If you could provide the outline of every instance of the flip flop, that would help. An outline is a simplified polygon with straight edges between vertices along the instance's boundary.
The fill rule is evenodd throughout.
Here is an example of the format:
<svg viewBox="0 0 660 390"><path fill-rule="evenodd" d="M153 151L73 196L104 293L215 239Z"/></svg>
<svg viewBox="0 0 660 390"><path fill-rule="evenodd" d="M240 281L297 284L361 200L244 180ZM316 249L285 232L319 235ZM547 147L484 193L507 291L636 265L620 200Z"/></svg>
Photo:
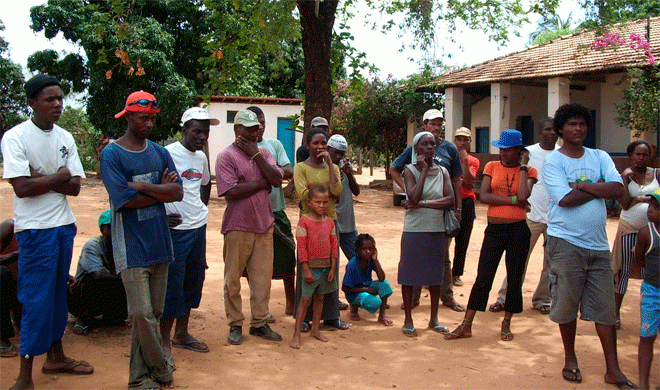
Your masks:
<svg viewBox="0 0 660 390"><path fill-rule="evenodd" d="M403 327L402 330L402 332L405 336L410 337L417 337L417 332L415 328L414 327L410 328Z"/></svg>
<svg viewBox="0 0 660 390"><path fill-rule="evenodd" d="M616 386L620 389L625 389L629 388L634 389L638 389L638 386L637 386L629 380L627 379L625 380L620 381L613 383L609 383Z"/></svg>
<svg viewBox="0 0 660 390"><path fill-rule="evenodd" d="M16 347L12 344L8 346L4 347L0 347L0 357L5 358L9 358L14 357L18 355L18 351Z"/></svg>
<svg viewBox="0 0 660 390"><path fill-rule="evenodd" d="M549 314L550 312L550 305L544 305L540 307L539 310L541 314Z"/></svg>
<svg viewBox="0 0 660 390"><path fill-rule="evenodd" d="M453 300L453 302L448 303L442 302L443 306L449 307L453 310L459 312L465 312L466 310L464 307L455 300Z"/></svg>
<svg viewBox="0 0 660 390"><path fill-rule="evenodd" d="M579 368L563 368L562 371L562 375L564 380L571 382L581 383L582 381L582 377Z"/></svg>
<svg viewBox="0 0 660 390"><path fill-rule="evenodd" d="M306 333L310 331L311 329L309 323L305 321L303 321L301 327L301 333Z"/></svg>
<svg viewBox="0 0 660 390"><path fill-rule="evenodd" d="M337 320L327 320L323 321L323 325L326 326L333 328L333 330L347 330L349 327L349 325L341 320L339 319L335 319Z"/></svg>
<svg viewBox="0 0 660 390"><path fill-rule="evenodd" d="M89 375L94 372L93 367L87 362L83 360L77 361L73 359L69 359L64 366L58 368L48 369L42 366L42 373L47 374L62 374L85 375ZM86 368L91 368L90 371L83 370Z"/></svg>
<svg viewBox="0 0 660 390"><path fill-rule="evenodd" d="M514 337L514 334L511 332L501 332L501 337L502 341L512 341ZM510 339L509 337L510 335Z"/></svg>
<svg viewBox="0 0 660 390"><path fill-rule="evenodd" d="M72 331L74 334L81 335L87 335L89 332L89 327L81 324L75 324L72 329Z"/></svg>
<svg viewBox="0 0 660 390"><path fill-rule="evenodd" d="M206 343L202 342L198 340L193 339L185 342L184 343L176 344L172 341L172 346L176 348L178 348L185 349L197 352L205 353L209 352L209 348ZM194 345L198 345L200 347L195 347Z"/></svg>
<svg viewBox="0 0 660 390"><path fill-rule="evenodd" d="M427 328L437 333L447 333L449 332L449 328L440 324L437 324L437 325Z"/></svg>
<svg viewBox="0 0 660 390"><path fill-rule="evenodd" d="M498 301L498 302L495 303L489 306L489 311L494 312L499 312L503 310L504 309L504 305Z"/></svg>

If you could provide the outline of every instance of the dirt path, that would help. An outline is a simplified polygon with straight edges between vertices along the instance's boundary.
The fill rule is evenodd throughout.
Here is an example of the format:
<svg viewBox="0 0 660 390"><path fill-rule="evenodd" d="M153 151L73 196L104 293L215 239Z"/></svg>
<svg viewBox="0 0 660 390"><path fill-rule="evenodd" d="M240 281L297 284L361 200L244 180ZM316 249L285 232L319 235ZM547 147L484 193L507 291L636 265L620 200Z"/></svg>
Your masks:
<svg viewBox="0 0 660 390"><path fill-rule="evenodd" d="M488 312L476 315L472 339L445 341L442 336L426 329L429 307L428 297L423 297L421 305L412 312L420 337L413 339L402 336L403 311L399 309L402 299L396 276L404 209L392 207L391 193L364 188L355 205L358 230L375 236L383 265L394 290L389 315L396 325L386 328L376 322L376 317L361 311L362 321L352 323L342 312L342 319L352 324L348 331L325 332L331 342L322 343L303 337L302 349L295 351L288 346L292 333L293 319L284 315L284 291L281 281L273 282L270 309L278 321L272 327L284 336L284 342L274 343L246 335L243 346L230 346L226 341L228 332L222 299L223 275L221 221L225 203L212 194L207 250L209 267L201 307L191 315L191 332L210 346L210 353L203 354L177 349L173 351L177 369L174 375L177 388L200 389L222 388L241 389L300 388L335 389L391 388L408 389L448 388L530 388L547 389L570 388L588 389L609 387L603 383L604 365L600 344L592 324L580 321L578 328L577 351L584 380L580 386L573 386L561 378L563 351L557 326L531 307L531 298L541 270L542 248L538 244L532 257L523 291L525 304L523 313L514 316L512 328L516 338L510 342L500 341L499 334L502 315ZM64 336L65 351L73 357L85 359L95 366L95 373L87 377L44 375L39 371L45 356L35 358L34 380L37 388L58 389L125 389L128 375L130 327L95 330L87 336L78 336L69 331ZM71 269L73 274L83 243L98 234L97 217L107 206L107 196L101 183L94 179L87 179L78 198L69 198L79 223ZM619 360L625 373L637 383L637 348L639 329L639 280L632 281L622 310L623 326L619 333ZM485 207L480 204L465 267L464 286L455 288L456 299L465 305L474 280L485 223ZM0 388L10 387L18 373L18 358L0 360ZM10 187L6 181L0 181L0 214L3 219L12 215ZM443 307L440 311L440 321L452 329L462 320L462 314ZM491 292L491 303L506 273L501 265ZM651 384L657 385L660 380L657 368L660 346L656 346L656 354ZM295 227L298 219L297 205L289 205L286 212ZM378 169L376 177L357 176L362 186L375 178L383 178L383 171ZM244 311L249 318L247 284L243 282ZM613 239L617 221L612 219L608 223L608 236ZM343 257L340 261L342 277L346 261Z"/></svg>

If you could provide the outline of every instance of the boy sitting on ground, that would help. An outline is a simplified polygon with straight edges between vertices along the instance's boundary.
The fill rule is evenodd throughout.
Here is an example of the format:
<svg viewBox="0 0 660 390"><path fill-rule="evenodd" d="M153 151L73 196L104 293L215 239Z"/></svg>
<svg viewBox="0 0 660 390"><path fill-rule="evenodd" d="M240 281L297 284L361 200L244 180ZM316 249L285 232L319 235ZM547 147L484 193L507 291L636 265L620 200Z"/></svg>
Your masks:
<svg viewBox="0 0 660 390"><path fill-rule="evenodd" d="M356 240L355 245L356 256L352 258L347 265L342 287L350 306L349 319L356 321L361 319L358 313L358 306L373 314L379 311L378 322L386 326L392 326L393 322L385 316L388 298L393 292L386 278L381 265L378 259L375 239L368 234L359 234ZM376 272L378 280L372 280L372 271Z"/></svg>

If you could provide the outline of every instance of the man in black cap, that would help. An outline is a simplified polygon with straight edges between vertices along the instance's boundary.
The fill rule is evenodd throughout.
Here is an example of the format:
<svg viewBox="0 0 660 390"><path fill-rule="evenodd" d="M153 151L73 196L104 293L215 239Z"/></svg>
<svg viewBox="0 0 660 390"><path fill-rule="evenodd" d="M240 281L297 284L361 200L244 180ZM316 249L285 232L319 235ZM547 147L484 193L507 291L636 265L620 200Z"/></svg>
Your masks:
<svg viewBox="0 0 660 390"><path fill-rule="evenodd" d="M68 357L64 353L61 340L67 323L67 283L73 248L73 241L76 231L75 218L65 196L77 196L80 191L80 179L85 177L74 140L70 133L55 124L63 112L63 96L59 81L47 75L41 74L29 80L25 86L28 102L33 111L32 118L7 131L2 140L2 152L4 160L3 178L7 179L13 187L16 238L20 255L18 265L20 277L18 281L18 297L23 306L20 347L21 367L14 389L33 388L32 373L33 356L48 353L41 372L48 374L70 373L75 374L91 374L94 368L86 361L77 361Z"/></svg>

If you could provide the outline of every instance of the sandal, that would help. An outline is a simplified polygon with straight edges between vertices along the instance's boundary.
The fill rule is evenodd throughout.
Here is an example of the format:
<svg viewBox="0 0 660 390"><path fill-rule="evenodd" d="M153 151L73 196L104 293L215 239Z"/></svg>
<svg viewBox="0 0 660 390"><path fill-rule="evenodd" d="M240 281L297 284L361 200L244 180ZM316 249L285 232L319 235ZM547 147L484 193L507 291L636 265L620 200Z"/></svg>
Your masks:
<svg viewBox="0 0 660 390"><path fill-rule="evenodd" d="M471 331L469 334L462 333L466 325L471 325L472 321L467 320L464 318L460 325L453 331L444 335L445 340L452 340L462 338L468 338L472 337Z"/></svg>
<svg viewBox="0 0 660 390"><path fill-rule="evenodd" d="M378 319L378 322L385 326L393 326L393 321L386 317L383 317Z"/></svg>
<svg viewBox="0 0 660 390"><path fill-rule="evenodd" d="M301 333L306 333L310 331L311 329L309 323L305 321L303 321L301 327Z"/></svg>
<svg viewBox="0 0 660 390"><path fill-rule="evenodd" d="M353 321L360 321L361 319L360 315L358 313L354 313L350 312L348 314L348 318Z"/></svg>
<svg viewBox="0 0 660 390"><path fill-rule="evenodd" d="M350 307L349 306L347 303L343 302L339 302L338 307L339 305L339 310L346 310Z"/></svg>
<svg viewBox="0 0 660 390"><path fill-rule="evenodd" d="M417 337L417 332L415 328L413 327L409 328L403 327L402 330L402 332L405 336L410 337Z"/></svg>
<svg viewBox="0 0 660 390"><path fill-rule="evenodd" d="M466 310L464 307L455 300L450 301L452 302L443 302L442 305L450 308L455 311L460 312L465 312Z"/></svg>
<svg viewBox="0 0 660 390"><path fill-rule="evenodd" d="M542 314L546 314L546 315L550 313L551 306L549 305L542 305L539 309L540 313Z"/></svg>
<svg viewBox="0 0 660 390"><path fill-rule="evenodd" d="M509 341L513 340L514 336L514 335L510 330L511 322L511 318L507 318L505 317L502 322L502 326L503 328L505 324L509 326L509 330L510 331L506 332L502 330L501 333L501 337L502 341Z"/></svg>
<svg viewBox="0 0 660 390"><path fill-rule="evenodd" d="M9 345L0 347L0 357L5 358L9 358L14 357L18 355L18 351L16 347L12 344Z"/></svg>
<svg viewBox="0 0 660 390"><path fill-rule="evenodd" d="M73 326L72 331L73 333L79 335L87 335L89 332L89 326L86 326L79 323L77 323Z"/></svg>
<svg viewBox="0 0 660 390"><path fill-rule="evenodd" d="M494 312L499 312L503 310L504 309L504 305L500 302L499 301L489 306L489 311Z"/></svg>
<svg viewBox="0 0 660 390"><path fill-rule="evenodd" d="M323 325L331 327L335 329L336 330L347 330L349 327L349 325L341 320L342 319L337 319L333 320L325 320L323 321Z"/></svg>
<svg viewBox="0 0 660 390"><path fill-rule="evenodd" d="M582 377L579 368L563 368L562 371L562 376L564 380L571 382L581 383L582 381Z"/></svg>
<svg viewBox="0 0 660 390"><path fill-rule="evenodd" d="M62 374L85 375L91 375L94 371L93 367L90 364L83 360L77 361L73 359L67 359L64 365L57 368L50 368L42 367L42 373L47 374Z"/></svg>

